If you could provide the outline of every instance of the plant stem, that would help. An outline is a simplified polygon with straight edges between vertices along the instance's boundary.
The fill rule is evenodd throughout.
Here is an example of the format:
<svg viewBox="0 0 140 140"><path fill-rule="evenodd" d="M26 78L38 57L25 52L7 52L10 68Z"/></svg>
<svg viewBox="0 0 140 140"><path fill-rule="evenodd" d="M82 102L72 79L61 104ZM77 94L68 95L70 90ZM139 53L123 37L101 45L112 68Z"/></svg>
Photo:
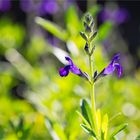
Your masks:
<svg viewBox="0 0 140 140"><path fill-rule="evenodd" d="M97 137L98 137L98 132L97 123L96 108L95 98L94 87L93 74L94 76L93 63L93 54L92 54L90 55L89 56L89 60L90 74L90 83L91 81L90 87L91 85L90 90L91 104L92 106L91 107L93 119L94 124ZM90 41L89 40L88 45L90 49L91 47Z"/></svg>

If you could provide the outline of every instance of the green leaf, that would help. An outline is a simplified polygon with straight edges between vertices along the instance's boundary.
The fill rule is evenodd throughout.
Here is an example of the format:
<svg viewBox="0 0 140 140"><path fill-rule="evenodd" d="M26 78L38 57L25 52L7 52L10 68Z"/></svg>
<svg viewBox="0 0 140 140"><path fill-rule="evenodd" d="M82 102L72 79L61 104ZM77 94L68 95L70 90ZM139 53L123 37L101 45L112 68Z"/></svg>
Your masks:
<svg viewBox="0 0 140 140"><path fill-rule="evenodd" d="M111 118L110 119L109 121L111 122L112 121L121 115L123 114L120 112L116 114Z"/></svg>
<svg viewBox="0 0 140 140"><path fill-rule="evenodd" d="M102 136L104 140L106 140L107 136L108 128L108 115L106 113L103 117L102 126Z"/></svg>
<svg viewBox="0 0 140 140"><path fill-rule="evenodd" d="M91 126L93 129L94 127L93 119L91 119L95 116L92 116L91 108L87 101L84 99L82 99L81 103L80 107L81 105L82 114L84 117L88 122Z"/></svg>
<svg viewBox="0 0 140 140"><path fill-rule="evenodd" d="M36 17L35 20L35 22L51 33L55 36L62 40L62 41L66 41L68 36L68 35L65 30L64 30L60 27L54 23L48 20L44 19L40 17Z"/></svg>
<svg viewBox="0 0 140 140"><path fill-rule="evenodd" d="M89 7L88 11L92 14L93 18L94 16L95 18L100 11L102 9L100 5L95 4L94 6Z"/></svg>
<svg viewBox="0 0 140 140"><path fill-rule="evenodd" d="M76 111L78 115L79 115L82 120L85 125L86 123L86 127L87 125L90 129L90 124L89 123L79 111Z"/></svg>
<svg viewBox="0 0 140 140"><path fill-rule="evenodd" d="M82 127L85 132L91 135L96 138L96 135L94 131L86 126L87 125L81 124L80 126Z"/></svg>
<svg viewBox="0 0 140 140"><path fill-rule="evenodd" d="M86 41L88 41L88 37L87 36L84 32L80 32L81 37Z"/></svg>
<svg viewBox="0 0 140 140"><path fill-rule="evenodd" d="M112 23L110 22L105 22L105 23L101 25L98 31L98 40L101 41L107 38L112 28Z"/></svg>
<svg viewBox="0 0 140 140"><path fill-rule="evenodd" d="M81 23L78 17L76 7L73 5L69 7L68 8L66 12L65 18L66 22L66 25L68 30L71 35L77 35L79 32L81 28Z"/></svg>
<svg viewBox="0 0 140 140"><path fill-rule="evenodd" d="M138 135L135 140L140 140L140 135Z"/></svg>
<svg viewBox="0 0 140 140"><path fill-rule="evenodd" d="M57 123L55 122L53 122L47 118L45 123L47 128L48 128L49 131L51 135L54 140L67 140L67 138L62 127Z"/></svg>
<svg viewBox="0 0 140 140"><path fill-rule="evenodd" d="M96 113L97 117L97 126L99 133L101 130L101 112L99 108Z"/></svg>
<svg viewBox="0 0 140 140"><path fill-rule="evenodd" d="M111 139L113 137L121 131L125 129L128 125L127 123L124 123L116 127L111 136Z"/></svg>
<svg viewBox="0 0 140 140"><path fill-rule="evenodd" d="M95 33L94 31L90 37L90 41L91 41L96 37L97 33L97 31L95 31Z"/></svg>

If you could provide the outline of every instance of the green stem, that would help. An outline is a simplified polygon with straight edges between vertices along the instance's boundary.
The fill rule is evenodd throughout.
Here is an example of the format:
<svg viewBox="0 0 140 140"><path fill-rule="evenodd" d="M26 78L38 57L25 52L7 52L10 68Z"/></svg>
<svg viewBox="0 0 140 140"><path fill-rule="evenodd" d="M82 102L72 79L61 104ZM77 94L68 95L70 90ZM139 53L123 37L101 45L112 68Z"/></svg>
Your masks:
<svg viewBox="0 0 140 140"><path fill-rule="evenodd" d="M96 108L95 98L94 87L93 74L94 76L93 63L93 55L89 55L89 60L90 74L90 79L91 85L90 83L91 88L90 86L90 92L91 102L92 108L91 106L92 110L93 122L94 122L95 130L98 138L98 132L97 123ZM89 48L91 48L90 45L91 45L89 41L88 44Z"/></svg>

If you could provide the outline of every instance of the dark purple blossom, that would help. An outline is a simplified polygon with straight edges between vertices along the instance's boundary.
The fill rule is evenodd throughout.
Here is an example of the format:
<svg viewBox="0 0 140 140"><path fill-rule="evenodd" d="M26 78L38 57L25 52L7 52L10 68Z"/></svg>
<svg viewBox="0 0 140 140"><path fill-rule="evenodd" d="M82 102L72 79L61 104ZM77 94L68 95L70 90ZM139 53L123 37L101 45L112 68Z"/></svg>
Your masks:
<svg viewBox="0 0 140 140"><path fill-rule="evenodd" d="M0 11L4 12L9 10L11 7L11 1L9 0L0 0Z"/></svg>
<svg viewBox="0 0 140 140"><path fill-rule="evenodd" d="M112 23L120 24L126 22L129 17L128 11L126 9L122 8L114 9L109 8L105 8L100 12L99 17L100 21L104 22L104 21L108 20L114 22Z"/></svg>
<svg viewBox="0 0 140 140"><path fill-rule="evenodd" d="M59 7L57 1L55 0L43 0L41 4L40 5L39 10L39 14L42 15L45 13L52 14L56 14L54 13L58 12Z"/></svg>
<svg viewBox="0 0 140 140"><path fill-rule="evenodd" d="M20 0L20 6L23 11L26 12L37 11L35 12L39 15L52 14L56 14L54 13L58 12L59 8L58 4L56 0L46 0L36 1L36 2L32 0Z"/></svg>
<svg viewBox="0 0 140 140"><path fill-rule="evenodd" d="M87 77L86 73L84 73L75 65L70 57L66 57L64 58L68 61L68 65L67 65L64 67L59 69L59 72L60 76L64 77L68 75L69 73L70 72L71 72L79 76L87 78Z"/></svg>
<svg viewBox="0 0 140 140"><path fill-rule="evenodd" d="M118 77L120 78L122 75L122 71L123 71L122 67L119 62L120 56L120 54L116 54L116 56L115 54L111 61L109 65L105 68L103 70L101 73L101 75L105 76L111 74L116 70L117 72Z"/></svg>
<svg viewBox="0 0 140 140"><path fill-rule="evenodd" d="M111 74L116 70L117 72L118 77L120 78L122 75L123 69L119 61L120 57L120 54L119 53L115 55L114 56L111 61L109 65L105 68L95 77L94 76L94 81L98 81L96 80L99 79L101 77Z"/></svg>
<svg viewBox="0 0 140 140"><path fill-rule="evenodd" d="M20 0L20 4L21 10L25 12L29 12L33 10L34 6L34 4L32 0Z"/></svg>

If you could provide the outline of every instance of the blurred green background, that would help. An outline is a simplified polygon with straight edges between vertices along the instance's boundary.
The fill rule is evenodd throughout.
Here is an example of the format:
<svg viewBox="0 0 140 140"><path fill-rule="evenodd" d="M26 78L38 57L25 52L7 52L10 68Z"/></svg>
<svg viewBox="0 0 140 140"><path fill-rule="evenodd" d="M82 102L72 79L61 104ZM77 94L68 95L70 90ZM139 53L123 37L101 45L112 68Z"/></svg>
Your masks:
<svg viewBox="0 0 140 140"><path fill-rule="evenodd" d="M79 77L72 74L65 78L60 77L58 72L59 68L64 66L65 62L65 56L70 55L77 66L84 71L89 71L88 60L84 51L85 42L80 36L79 32L83 30L83 24L82 26L83 17L86 12L90 12L94 18L95 22L95 30L99 31L95 41L96 49L94 54L95 60L95 70L101 71L109 62L114 53L121 52L121 61L123 68L123 77L119 80L116 75L104 77L95 86L97 108L100 107L103 114L108 112L110 119L115 115L120 114L116 119L110 120L110 129L122 122L127 122L128 126L126 130L118 134L117 137L120 140L134 140L137 135L140 134L140 101L139 97L140 91L140 73L139 64L140 52L139 31L140 23L133 15L137 15L138 3L132 2L132 8L128 3L112 2L77 0L0 0L0 140L80 140L91 139L80 127L81 120L75 111L81 109L79 108L81 98L89 99L89 86L87 82Z"/></svg>

